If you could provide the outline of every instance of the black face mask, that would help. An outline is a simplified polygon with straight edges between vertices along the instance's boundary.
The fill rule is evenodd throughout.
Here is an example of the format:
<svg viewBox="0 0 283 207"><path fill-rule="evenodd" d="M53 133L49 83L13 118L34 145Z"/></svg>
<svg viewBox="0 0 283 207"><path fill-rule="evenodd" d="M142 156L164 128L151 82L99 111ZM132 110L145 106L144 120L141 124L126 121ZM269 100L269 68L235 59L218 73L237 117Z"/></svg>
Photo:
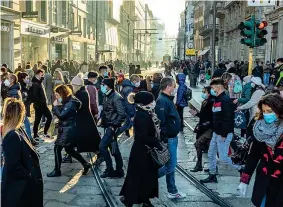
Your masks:
<svg viewBox="0 0 283 207"><path fill-rule="evenodd" d="M43 81L44 79L44 77L41 77L40 81Z"/></svg>

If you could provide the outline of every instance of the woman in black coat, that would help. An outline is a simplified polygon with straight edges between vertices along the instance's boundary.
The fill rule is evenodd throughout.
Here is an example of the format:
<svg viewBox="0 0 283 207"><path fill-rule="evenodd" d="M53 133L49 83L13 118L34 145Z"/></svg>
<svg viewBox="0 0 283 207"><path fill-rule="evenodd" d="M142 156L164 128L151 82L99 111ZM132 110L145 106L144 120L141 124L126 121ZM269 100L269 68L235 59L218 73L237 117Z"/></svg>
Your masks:
<svg viewBox="0 0 283 207"><path fill-rule="evenodd" d="M62 161L62 157L61 152L64 147L67 153L79 161L83 166L84 170L83 175L87 174L91 166L78 152L74 150L75 143L76 129L76 120L77 112L81 106L81 102L76 98L72 96L72 90L65 85L60 85L55 88L55 92L56 100L53 105L54 105L53 111L55 115L59 118L58 129L58 134L57 139L55 142L54 150L55 156L55 170L48 174L47 173L47 177L54 177L61 176L61 172L60 169Z"/></svg>
<svg viewBox="0 0 283 207"><path fill-rule="evenodd" d="M20 127L25 115L25 108L22 101L11 98L6 100L4 107L3 141L2 145L3 149L4 164L2 177L1 190L1 207L43 207L43 185L42 176L39 163L39 155L33 147L28 138L24 130Z"/></svg>
<svg viewBox="0 0 283 207"><path fill-rule="evenodd" d="M137 106L137 110L134 121L134 127L135 131L134 140L129 159L129 162L126 179L119 195L124 196L120 199L125 205L129 207L135 204L139 204L143 203L143 206L152 206L149 200L151 198L158 197L158 168L157 164L153 161L151 156L148 152L147 146L160 148L159 142L157 138L157 132L159 135L159 130L157 130L153 121L153 117L156 117L157 121L159 121L156 116L154 112L155 103L153 94L143 91L133 95L131 93L129 99L134 99L134 102ZM158 129L159 129L159 123L157 125Z"/></svg>

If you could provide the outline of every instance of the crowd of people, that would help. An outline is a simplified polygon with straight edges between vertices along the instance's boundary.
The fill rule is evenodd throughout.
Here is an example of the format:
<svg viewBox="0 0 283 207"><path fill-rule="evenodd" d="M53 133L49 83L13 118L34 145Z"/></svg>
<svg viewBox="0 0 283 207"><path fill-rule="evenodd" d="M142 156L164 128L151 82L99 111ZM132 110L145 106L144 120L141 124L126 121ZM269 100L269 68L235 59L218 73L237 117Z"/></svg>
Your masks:
<svg viewBox="0 0 283 207"><path fill-rule="evenodd" d="M2 145L3 149L2 198L1 202L3 207L24 206L38 207L43 206L43 182L39 162L39 157L35 147L43 140L54 139L51 125L58 121L55 128L57 137L54 143L54 170L46 175L50 177L61 177L61 162L70 163L73 157L82 164L82 174L86 175L92 166L79 153L86 152L93 152L98 156L95 165L99 166L103 162L107 163L105 171L101 174L101 178L121 178L125 176L123 161L117 140L121 134L130 137L130 129L133 128L134 140L129 159L125 181L120 193L122 203L129 207L140 203L145 207L152 206L150 199L158 196L158 178L166 176L168 198L173 199L183 198L187 195L179 191L175 182L175 170L177 162L178 135L184 127L183 120L184 108L188 106L191 91L186 82L186 76L191 75L203 68L209 67L210 63L192 62L187 63L173 62L166 66L165 74L157 73L145 77L132 72L139 72L139 68L129 67L130 73L128 78L120 71L116 73L114 64L103 64L94 69L90 67L79 69L69 81L69 75L63 75L63 69L58 66L62 63L58 61L57 65L52 71L48 65L40 64L28 74L27 70L17 70L13 72L3 64L1 68L1 97L4 102L3 113ZM203 100L200 111L190 110L192 114L200 118L195 130L196 136L195 146L197 154L197 162L192 172L202 171L202 153L208 152L209 162L208 177L199 182L204 183L217 182L217 157L240 172L241 182L239 186L241 195L245 195L251 176L257 166L257 173L252 200L256 206L279 207L283 206L283 200L280 191L282 187L283 127L283 113L282 82L279 76L283 66L283 61L279 58L273 71L275 87L268 90L262 81L266 75L239 76L237 67L231 63L228 69L221 64L212 76L211 84L203 88L201 96ZM245 164L234 163L229 154L229 147L234 138L235 114L241 112L247 121L241 129L241 135L251 143L249 154L245 159ZM34 111L33 135L29 119L32 113L31 105ZM42 136L38 133L40 124L44 128ZM104 128L104 134L98 134L98 127ZM173 75L170 69L175 68L178 74ZM112 155L115 159L116 169L113 165ZM62 158L63 148L66 156ZM219 70L224 72L219 76Z"/></svg>

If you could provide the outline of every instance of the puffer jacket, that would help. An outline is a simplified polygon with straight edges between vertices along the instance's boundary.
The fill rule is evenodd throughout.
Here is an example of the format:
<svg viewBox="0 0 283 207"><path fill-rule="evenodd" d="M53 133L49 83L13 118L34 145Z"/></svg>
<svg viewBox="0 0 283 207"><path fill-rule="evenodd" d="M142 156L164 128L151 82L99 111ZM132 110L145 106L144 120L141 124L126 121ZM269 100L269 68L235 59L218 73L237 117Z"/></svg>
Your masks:
<svg viewBox="0 0 283 207"><path fill-rule="evenodd" d="M21 99L21 95L20 90L21 88L19 83L15 84L13 86L9 87L7 93L7 97L12 98L14 98Z"/></svg>
<svg viewBox="0 0 283 207"><path fill-rule="evenodd" d="M101 124L104 128L111 126L114 128L116 128L120 127L124 120L125 120L126 116L125 108L124 104L124 100L122 96L117 92L113 90L109 93L110 94L105 95L103 101L103 108Z"/></svg>
<svg viewBox="0 0 283 207"><path fill-rule="evenodd" d="M242 94L241 93L241 98L238 99L238 102L241 104L246 104L251 98L252 93L251 90L252 92L251 81L250 83L246 83L243 87Z"/></svg>
<svg viewBox="0 0 283 207"><path fill-rule="evenodd" d="M130 80L126 79L122 82L122 87L123 87L120 94L121 94L124 99L125 106L125 110L126 114L130 117L133 117L135 114L135 108L134 104L129 103L128 99L128 95L132 92L133 92L134 87L131 82Z"/></svg>
<svg viewBox="0 0 283 207"><path fill-rule="evenodd" d="M81 106L81 102L76 98L72 96L69 96L66 101L62 103L64 105L60 106L54 106L53 111L54 115L58 117L59 121L58 134L57 139L55 142L56 145L65 146L70 145L68 144L74 143L75 137L74 138L76 126L76 120L77 112L80 108Z"/></svg>
<svg viewBox="0 0 283 207"><path fill-rule="evenodd" d="M188 88L185 83L186 77L187 76L183 73L179 73L176 78L177 78L177 81L179 85L177 92L177 98L176 105L180 106L181 107L187 107L188 105L188 103L185 98L185 95Z"/></svg>

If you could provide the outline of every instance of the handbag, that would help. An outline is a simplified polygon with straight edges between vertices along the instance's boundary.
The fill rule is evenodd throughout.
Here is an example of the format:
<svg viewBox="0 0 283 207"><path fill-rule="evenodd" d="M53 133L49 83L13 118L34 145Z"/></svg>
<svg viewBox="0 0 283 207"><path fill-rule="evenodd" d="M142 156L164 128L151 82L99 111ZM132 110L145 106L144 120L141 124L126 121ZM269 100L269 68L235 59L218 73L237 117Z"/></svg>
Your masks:
<svg viewBox="0 0 283 207"><path fill-rule="evenodd" d="M242 129L246 129L247 125L247 120L245 115L246 114L241 111L237 111L236 113L235 111L234 122L234 127L237 128Z"/></svg>
<svg viewBox="0 0 283 207"><path fill-rule="evenodd" d="M155 147L150 147L146 145L147 149L148 147L148 152L151 156L154 162L161 166L165 165L169 160L170 158L170 154L169 152L167 143L162 142L164 141L159 140L161 148L162 149L159 149Z"/></svg>

